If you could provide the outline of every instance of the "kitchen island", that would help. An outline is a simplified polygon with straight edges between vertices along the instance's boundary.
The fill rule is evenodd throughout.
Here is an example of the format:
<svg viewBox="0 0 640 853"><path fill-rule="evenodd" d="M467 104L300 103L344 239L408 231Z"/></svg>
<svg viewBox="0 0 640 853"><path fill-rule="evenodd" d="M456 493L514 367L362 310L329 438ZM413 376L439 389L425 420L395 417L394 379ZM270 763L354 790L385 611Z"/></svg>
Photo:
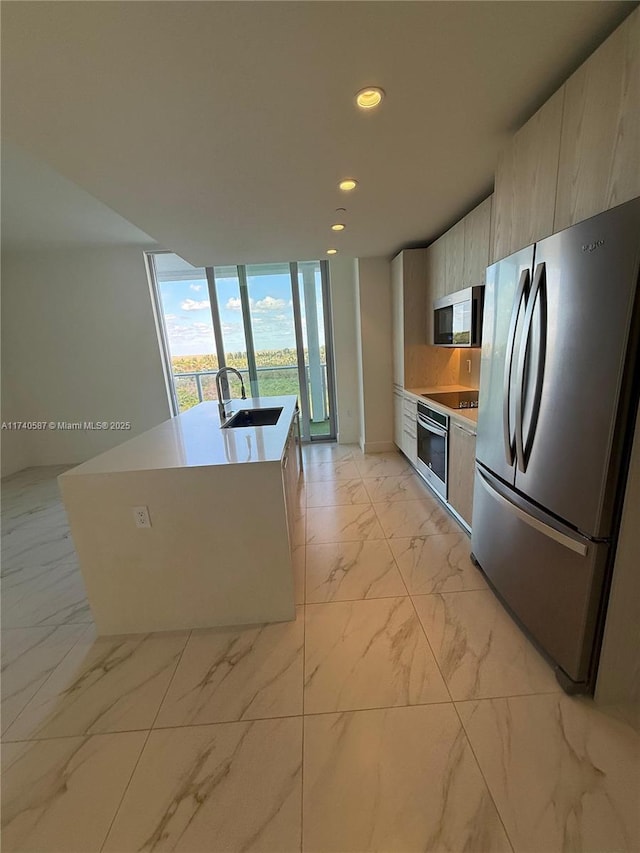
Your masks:
<svg viewBox="0 0 640 853"><path fill-rule="evenodd" d="M235 400L226 406L228 414L244 409L283 408L276 425L221 429L217 402L206 402L60 475L59 482L98 634L132 633L292 620L295 616L293 575L291 553L295 543L296 490L299 471L294 428L297 398L293 396ZM147 509L150 527L136 527L136 511Z"/></svg>

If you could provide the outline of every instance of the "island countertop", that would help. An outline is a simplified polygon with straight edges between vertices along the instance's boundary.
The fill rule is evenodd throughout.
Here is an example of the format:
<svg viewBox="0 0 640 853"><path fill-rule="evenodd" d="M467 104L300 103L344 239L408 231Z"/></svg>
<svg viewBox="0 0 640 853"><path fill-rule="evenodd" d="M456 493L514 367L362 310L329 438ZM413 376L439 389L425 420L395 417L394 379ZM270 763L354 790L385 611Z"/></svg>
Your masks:
<svg viewBox="0 0 640 853"><path fill-rule="evenodd" d="M217 402L204 402L113 448L71 469L60 476L64 478L82 475L197 467L239 465L250 463L280 462L297 404L297 396L274 396L236 399L227 404L227 411L232 413L247 408L267 408L282 407L283 411L275 425L268 426L221 429Z"/></svg>

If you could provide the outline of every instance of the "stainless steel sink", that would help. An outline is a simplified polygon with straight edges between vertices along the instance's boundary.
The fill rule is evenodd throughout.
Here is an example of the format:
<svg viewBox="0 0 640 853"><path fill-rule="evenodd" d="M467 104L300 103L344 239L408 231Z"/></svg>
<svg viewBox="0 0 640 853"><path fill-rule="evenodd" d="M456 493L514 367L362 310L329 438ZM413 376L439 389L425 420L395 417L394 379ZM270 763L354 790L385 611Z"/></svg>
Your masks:
<svg viewBox="0 0 640 853"><path fill-rule="evenodd" d="M276 425L284 408L280 407L277 408L242 409L235 413L222 427L224 429Z"/></svg>

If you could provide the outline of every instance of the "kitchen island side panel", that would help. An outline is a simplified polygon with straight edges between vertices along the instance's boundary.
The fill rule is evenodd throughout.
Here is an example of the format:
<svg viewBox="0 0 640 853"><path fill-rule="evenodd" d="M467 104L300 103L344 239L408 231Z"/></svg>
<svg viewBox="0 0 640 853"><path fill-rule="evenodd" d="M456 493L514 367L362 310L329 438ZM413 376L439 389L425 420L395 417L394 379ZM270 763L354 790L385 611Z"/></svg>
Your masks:
<svg viewBox="0 0 640 853"><path fill-rule="evenodd" d="M79 475L59 479L89 599L99 634L135 633L291 620L295 615L292 569L289 548L281 464L266 463ZM133 512L135 506L148 506L152 526L148 529L135 527Z"/></svg>

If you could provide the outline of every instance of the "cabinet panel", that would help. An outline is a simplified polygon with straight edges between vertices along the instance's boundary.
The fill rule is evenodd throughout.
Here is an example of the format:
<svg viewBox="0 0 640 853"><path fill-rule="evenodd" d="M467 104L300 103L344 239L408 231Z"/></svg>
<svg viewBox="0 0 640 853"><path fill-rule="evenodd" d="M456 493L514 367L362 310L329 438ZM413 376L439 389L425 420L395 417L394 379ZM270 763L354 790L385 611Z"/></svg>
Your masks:
<svg viewBox="0 0 640 853"><path fill-rule="evenodd" d="M424 322L424 318L428 301L427 256L427 249L407 249L393 259L391 266L392 294L393 368L393 380L395 385L401 388L420 382L423 370L424 348L427 342L427 332Z"/></svg>
<svg viewBox="0 0 640 853"><path fill-rule="evenodd" d="M462 219L444 234L446 258L445 293L449 294L464 288L464 262L465 240L465 219Z"/></svg>
<svg viewBox="0 0 640 853"><path fill-rule="evenodd" d="M448 499L450 504L471 527L472 521L473 493L475 467L476 435L453 421L449 435L449 466Z"/></svg>
<svg viewBox="0 0 640 853"><path fill-rule="evenodd" d="M564 91L562 86L515 135L500 157L496 174L494 206L493 262L504 257L553 233Z"/></svg>
<svg viewBox="0 0 640 853"><path fill-rule="evenodd" d="M300 471L297 450L295 420L291 425L283 457L282 466L283 481L290 549L294 549L296 540L295 533L299 477Z"/></svg>
<svg viewBox="0 0 640 853"><path fill-rule="evenodd" d="M404 324L403 291L403 253L401 253L392 260L391 267L392 301L392 324L393 346L393 382L400 387L404 387Z"/></svg>
<svg viewBox="0 0 640 853"><path fill-rule="evenodd" d="M640 195L640 8L636 10L566 82L554 229L560 230Z"/></svg>
<svg viewBox="0 0 640 853"><path fill-rule="evenodd" d="M400 390L394 390L393 394L394 420L394 442L398 448L402 449L403 443L403 426L404 422L403 409L403 396Z"/></svg>
<svg viewBox="0 0 640 853"><path fill-rule="evenodd" d="M410 461L415 465L417 458L416 416L417 412L417 405L415 400L404 394L403 409L403 433L402 450Z"/></svg>
<svg viewBox="0 0 640 853"><path fill-rule="evenodd" d="M427 344L433 344L433 302L446 294L446 246L444 237L441 237L429 246L426 252L427 276L427 297L426 314Z"/></svg>
<svg viewBox="0 0 640 853"><path fill-rule="evenodd" d="M480 285L485 283L485 272L489 262L489 250L491 219L491 211L492 197L490 196L468 214L465 218L464 241L464 261L463 286L467 287Z"/></svg>
<svg viewBox="0 0 640 853"><path fill-rule="evenodd" d="M515 136L515 187L513 216L511 253L531 244L553 233L554 227L555 196L557 184L564 86L550 98Z"/></svg>
<svg viewBox="0 0 640 853"><path fill-rule="evenodd" d="M512 212L515 205L515 143L513 138L500 153L496 169L492 207L491 264L511 254L512 238Z"/></svg>

